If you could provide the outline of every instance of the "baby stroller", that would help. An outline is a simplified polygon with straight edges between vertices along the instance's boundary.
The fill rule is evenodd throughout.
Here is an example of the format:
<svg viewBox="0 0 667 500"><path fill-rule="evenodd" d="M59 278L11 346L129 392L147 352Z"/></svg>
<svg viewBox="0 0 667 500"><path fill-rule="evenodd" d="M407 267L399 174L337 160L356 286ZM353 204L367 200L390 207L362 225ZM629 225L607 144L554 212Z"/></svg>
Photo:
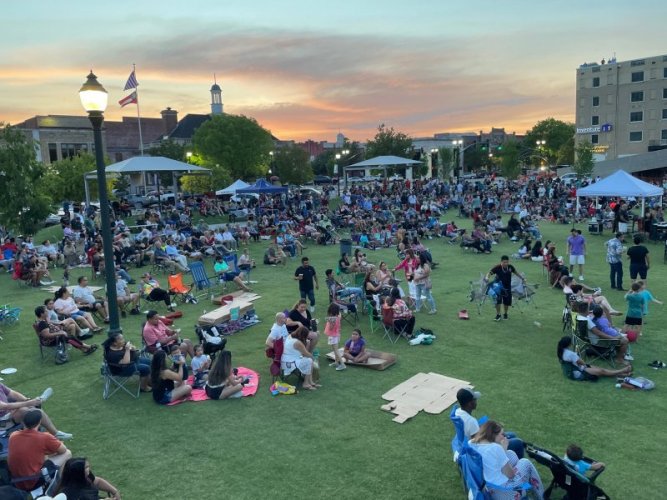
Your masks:
<svg viewBox="0 0 667 500"><path fill-rule="evenodd" d="M547 489L545 490L543 498L547 500L551 498L551 494L558 489L562 489L565 493L564 499L572 500L609 500L610 497L600 488L594 484L598 476L604 471L604 467L594 471L589 477L580 473L569 463L547 450L526 442L525 450L529 457L550 469L553 478ZM590 458L584 457L583 461L592 462Z"/></svg>
<svg viewBox="0 0 667 500"><path fill-rule="evenodd" d="M213 359L217 353L223 351L226 345L227 339L221 335L216 326L205 326L195 325L195 331L202 346L204 354L209 355Z"/></svg>

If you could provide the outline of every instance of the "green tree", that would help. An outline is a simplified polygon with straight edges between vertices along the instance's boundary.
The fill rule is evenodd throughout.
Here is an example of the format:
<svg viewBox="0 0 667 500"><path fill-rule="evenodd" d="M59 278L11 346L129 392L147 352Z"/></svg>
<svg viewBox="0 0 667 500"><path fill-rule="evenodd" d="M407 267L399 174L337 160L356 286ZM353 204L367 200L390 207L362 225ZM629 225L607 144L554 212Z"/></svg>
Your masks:
<svg viewBox="0 0 667 500"><path fill-rule="evenodd" d="M438 173L438 177L445 180L449 179L453 171L455 158L454 152L451 148L441 147L438 152L438 156L440 164L440 168Z"/></svg>
<svg viewBox="0 0 667 500"><path fill-rule="evenodd" d="M565 143L560 147L557 153L557 165L573 165L574 163L575 151L574 144L574 135Z"/></svg>
<svg viewBox="0 0 667 500"><path fill-rule="evenodd" d="M539 156L544 156L550 165L555 165L559 157L559 152L564 145L573 140L575 132L574 124L565 122L552 118L548 118L537 123L532 129L527 132L523 142L523 149L539 151ZM538 140L546 142L538 147L536 143Z"/></svg>
<svg viewBox="0 0 667 500"><path fill-rule="evenodd" d="M305 150L293 144L275 150L272 163L273 171L273 175L278 176L283 183L302 184L313 180L313 171L309 164L309 155Z"/></svg>
<svg viewBox="0 0 667 500"><path fill-rule="evenodd" d="M591 143L586 141L583 141L576 145L576 157L573 166L574 172L581 178L590 176L593 171L595 163L593 157L593 147Z"/></svg>
<svg viewBox="0 0 667 500"><path fill-rule="evenodd" d="M183 175L180 180L181 189L185 192L193 194L202 194L213 191L215 190L214 183L214 179L212 176L204 175ZM219 185L223 188L232 183L230 182L225 182L225 179L218 177ZM229 177L225 178L229 181Z"/></svg>
<svg viewBox="0 0 667 500"><path fill-rule="evenodd" d="M243 116L225 114L214 116L198 128L193 138L195 152L202 158L203 165L214 170L214 179L226 172L231 178L249 180L265 176L268 170L270 155L274 145L271 133L259 125L254 119Z"/></svg>
<svg viewBox="0 0 667 500"><path fill-rule="evenodd" d="M378 126L378 130L373 139L368 141L366 145L366 158L371 158L383 155L393 155L401 157L405 157L412 148L412 138L404 133L395 131L393 127L387 128L384 123Z"/></svg>
<svg viewBox="0 0 667 500"><path fill-rule="evenodd" d="M312 170L315 175L326 175L330 176L333 175L333 167L335 163L335 154L336 154L334 150L326 150L321 153L315 157L312 163ZM339 166L340 169L340 163Z"/></svg>
<svg viewBox="0 0 667 500"><path fill-rule="evenodd" d="M516 179L521 172L519 160L520 154L520 144L516 141L508 141L502 144L502 149L497 153L500 157L500 164L502 175L508 179Z"/></svg>
<svg viewBox="0 0 667 500"><path fill-rule="evenodd" d="M46 167L46 172L42 181L42 185L54 203L59 203L64 200L81 201L85 199L84 175L88 173L96 170L96 161L93 155L86 153L82 153L72 157L54 162ZM97 183L96 179L89 179L89 187L92 199L97 198Z"/></svg>
<svg viewBox="0 0 667 500"><path fill-rule="evenodd" d="M168 158L179 161L186 161L186 147L170 139L167 140L162 142L157 146L153 147L148 150L148 154L151 156L159 156Z"/></svg>
<svg viewBox="0 0 667 500"><path fill-rule="evenodd" d="M44 166L36 160L34 143L28 140L22 132L7 125L0 123L0 176L6 196L0 197L0 220L10 229L32 234L49 213L49 199L39 190L39 182L44 173Z"/></svg>

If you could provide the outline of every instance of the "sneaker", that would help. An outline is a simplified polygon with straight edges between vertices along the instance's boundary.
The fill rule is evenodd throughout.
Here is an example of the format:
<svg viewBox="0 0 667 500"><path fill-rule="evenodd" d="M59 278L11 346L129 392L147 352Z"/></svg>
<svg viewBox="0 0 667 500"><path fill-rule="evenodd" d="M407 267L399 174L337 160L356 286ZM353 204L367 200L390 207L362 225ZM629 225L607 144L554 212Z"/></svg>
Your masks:
<svg viewBox="0 0 667 500"><path fill-rule="evenodd" d="M336 366L336 371L341 371L346 369L347 368L345 364L341 363Z"/></svg>
<svg viewBox="0 0 667 500"><path fill-rule="evenodd" d="M132 315L139 315L140 313L139 309L137 308L135 308L130 311L131 316Z"/></svg>
<svg viewBox="0 0 667 500"><path fill-rule="evenodd" d="M73 436L72 434L61 431L57 431L55 435L56 438L60 440L68 440L72 438Z"/></svg>
<svg viewBox="0 0 667 500"><path fill-rule="evenodd" d="M504 320L508 320L508 314L504 314L503 317Z"/></svg>
<svg viewBox="0 0 667 500"><path fill-rule="evenodd" d="M495 321L501 321L501 315L499 314L498 313L495 317Z"/></svg>
<svg viewBox="0 0 667 500"><path fill-rule="evenodd" d="M578 277L578 281L584 281L584 277L585 276L581 275Z"/></svg>
<svg viewBox="0 0 667 500"><path fill-rule="evenodd" d="M634 358L631 354L627 354L624 356L624 360L629 361L633 361L634 359Z"/></svg>
<svg viewBox="0 0 667 500"><path fill-rule="evenodd" d="M50 285L50 282L45 281L41 281L39 282L41 286L46 286Z"/></svg>
<svg viewBox="0 0 667 500"><path fill-rule="evenodd" d="M53 393L53 389L50 387L48 387L48 388L44 390L44 392L40 395L38 399L40 399L42 403L43 402L50 398Z"/></svg>
<svg viewBox="0 0 667 500"><path fill-rule="evenodd" d="M311 313L311 314L315 312L315 308L314 306L310 306L310 309L309 309Z"/></svg>
<svg viewBox="0 0 667 500"><path fill-rule="evenodd" d="M170 306L172 308L173 308L177 307L177 303L173 302L175 303L171 303Z"/></svg>
<svg viewBox="0 0 667 500"><path fill-rule="evenodd" d="M431 310L427 313L430 315L433 315L437 313L437 310L435 309Z"/></svg>

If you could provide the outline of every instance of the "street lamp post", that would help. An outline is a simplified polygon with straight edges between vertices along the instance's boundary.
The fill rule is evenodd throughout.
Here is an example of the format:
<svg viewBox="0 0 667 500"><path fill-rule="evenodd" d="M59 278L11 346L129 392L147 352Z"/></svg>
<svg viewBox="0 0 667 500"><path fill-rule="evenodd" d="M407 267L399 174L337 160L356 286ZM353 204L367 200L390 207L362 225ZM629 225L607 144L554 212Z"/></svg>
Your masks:
<svg viewBox="0 0 667 500"><path fill-rule="evenodd" d="M536 143L537 148L541 155L543 153L543 149L546 143L546 141L544 140L537 140ZM540 157L540 167L543 160L541 156Z"/></svg>
<svg viewBox="0 0 667 500"><path fill-rule="evenodd" d="M438 154L439 150L437 148L433 148L430 150L431 156L431 177L433 177L433 172L435 168L435 177L437 178L439 177L438 172Z"/></svg>
<svg viewBox="0 0 667 500"><path fill-rule="evenodd" d="M460 140L455 140L451 143L457 148L458 154L458 167L457 178L464 173L464 163L463 159L464 155L463 140L459 139Z"/></svg>
<svg viewBox="0 0 667 500"><path fill-rule="evenodd" d="M93 129L100 208L101 230L103 245L108 306L109 314L109 335L122 332L119 320L116 287L116 275L110 221L110 213L107 192L104 156L101 130L108 98L107 92L91 71L79 92L80 99L83 107L88 114Z"/></svg>
<svg viewBox="0 0 667 500"><path fill-rule="evenodd" d="M341 158L341 154L337 153L335 155L336 162L334 165L334 173L338 179L337 182L338 197L340 198L341 194L340 187L340 182L339 167L338 163Z"/></svg>

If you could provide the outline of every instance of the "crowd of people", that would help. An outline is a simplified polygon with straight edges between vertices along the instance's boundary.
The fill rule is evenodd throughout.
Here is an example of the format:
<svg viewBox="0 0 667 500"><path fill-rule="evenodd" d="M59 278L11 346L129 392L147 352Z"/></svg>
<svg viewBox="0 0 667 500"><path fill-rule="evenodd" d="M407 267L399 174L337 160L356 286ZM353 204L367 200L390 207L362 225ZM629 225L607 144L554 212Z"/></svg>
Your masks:
<svg viewBox="0 0 667 500"><path fill-rule="evenodd" d="M173 311L172 294L149 273L143 271L137 284L130 274L134 268L160 265L169 272L189 273L191 262L209 260L221 280L235 282L239 289L248 290L247 274L255 265L247 245L252 241L267 241L263 264L287 266L294 259L301 259L293 272L295 304L277 313L264 346L278 358L281 376L299 373L303 390L321 390L318 345L322 332L334 354L333 368L342 372L349 363L367 363L369 356L361 329L355 328L347 339L342 338L342 315L352 307L365 308L380 320L387 319L399 334L412 339L420 311L438 315L432 288L439 285L437 264L427 246L434 238L489 254L504 235L519 246L516 257L543 264L554 287L562 290L593 336L618 339L618 370L590 366L573 351L570 337L564 337L557 346L558 361L570 365L573 380L586 380L601 376L625 376L632 373L629 341L639 336L648 301L658 302L645 288L650 263L648 250L636 238L631 249L624 248L622 231L606 244L612 289L623 290L622 261L629 257L632 288L624 297L628 307L623 328L615 329L611 321L622 313L612 304L616 301L583 283L587 249L582 231L573 228L567 241L567 263L558 255L554 241L542 244L539 221L567 222L597 215L601 209L586 203L578 209L572 202L572 189L555 179L534 179L519 183L489 177L484 181L449 183L439 181L383 182L354 186L342 194L341 203L331 211L327 191L321 197L309 195L262 196L229 206L207 198L194 202L179 201L172 207L146 211L132 225L125 221L130 211L121 204L111 216L118 301L123 313L140 314L141 300L158 303ZM92 267L91 280L105 272L98 211L76 207L62 219L63 240L54 245L48 240L36 247L29 237L19 243L12 237L5 238L0 265L34 286L53 284L51 265L63 268L63 286L35 309L36 329L44 346L67 343L88 356L99 347L85 342L109 320L109 300L91 289L88 276L77 276L73 290L66 287L80 265ZM140 347L116 333L101 343L111 374L122 376L139 375L141 392L151 393L156 404L166 405L189 397L197 387L214 400L240 397L248 380L238 375L228 349L209 356L152 308L147 313ZM14 476L39 476L43 463L36 455L49 456L48 467L61 468L59 491L98 490L120 499L118 488L91 473L86 458L74 458L61 441L72 436L57 430L41 407L44 399L30 399L0 384L0 414L25 427L10 438L10 470ZM467 436L483 457L485 478L507 485L529 481L540 495L542 487L539 475L523 454L521 439L508 439L501 425L491 420L479 426L470 415L479 396L469 391L458 395ZM488 273L489 282L498 284L495 321L506 320L512 303L511 282L513 274L524 280L506 254ZM345 251L336 262L321 262L304 254L309 245L336 243L349 232L354 249L350 256ZM324 330L319 331L317 294L320 284L315 266L325 265L325 283L330 303L321 308ZM441 217L451 208L472 219L472 231L459 228L455 221L441 222ZM615 229L621 229L631 216L624 202L611 207ZM235 213L236 224L209 227L204 216ZM396 262L373 261L371 251L380 248L396 248ZM364 277L352 285L340 283L344 275ZM240 253L236 269L230 269L226 257ZM648 211L650 220L660 220L662 213L659 208ZM15 453L23 441L35 450ZM36 477L19 486L32 487L41 480ZM249 220L237 222L242 214Z"/></svg>

